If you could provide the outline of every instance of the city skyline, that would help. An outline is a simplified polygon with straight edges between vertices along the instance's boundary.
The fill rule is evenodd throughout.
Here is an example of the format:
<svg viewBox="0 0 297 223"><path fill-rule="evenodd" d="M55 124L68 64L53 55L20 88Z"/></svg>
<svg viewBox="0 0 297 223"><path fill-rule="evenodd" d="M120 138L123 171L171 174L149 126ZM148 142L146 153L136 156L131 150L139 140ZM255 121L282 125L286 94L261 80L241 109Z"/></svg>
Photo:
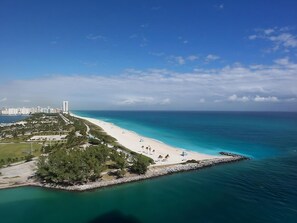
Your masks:
<svg viewBox="0 0 297 223"><path fill-rule="evenodd" d="M28 115L36 113L58 113L63 112L64 114L68 114L69 112L69 101L63 101L61 106L59 108L55 108L50 106L43 107L39 106L31 107L21 107L17 106L15 107L0 107L0 115Z"/></svg>
<svg viewBox="0 0 297 223"><path fill-rule="evenodd" d="M8 107L0 108L0 115L28 115L36 113L58 113L62 111L62 109L60 108L54 108L49 106L45 107L42 107L39 106L35 107Z"/></svg>
<svg viewBox="0 0 297 223"><path fill-rule="evenodd" d="M194 110L269 111L297 111L297 52L296 1L206 1L187 0L183 1L88 1L75 1L70 4L64 1L41 2L32 0L29 4L19 1L1 1L0 6L2 34L0 38L0 73L1 77L0 90L0 107L30 106L53 104L56 108L66 97L71 103L71 108L75 110L83 109L122 110Z"/></svg>

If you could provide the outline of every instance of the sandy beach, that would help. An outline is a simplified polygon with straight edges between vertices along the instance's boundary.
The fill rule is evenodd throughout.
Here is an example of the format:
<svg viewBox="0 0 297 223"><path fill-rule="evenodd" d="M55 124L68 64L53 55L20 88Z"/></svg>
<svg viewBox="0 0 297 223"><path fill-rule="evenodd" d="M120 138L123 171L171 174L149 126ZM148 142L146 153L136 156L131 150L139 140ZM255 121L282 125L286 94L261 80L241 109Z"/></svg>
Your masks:
<svg viewBox="0 0 297 223"><path fill-rule="evenodd" d="M224 158L224 156L218 155L219 156L208 155L173 147L161 142L154 139L142 136L132 131L125 129L119 127L111 123L96 119L79 116L71 113L72 116L86 120L100 127L108 134L113 137L117 139L118 143L133 151L147 156L153 159L155 162L154 166L159 166L176 164L185 162L188 160L204 160Z"/></svg>

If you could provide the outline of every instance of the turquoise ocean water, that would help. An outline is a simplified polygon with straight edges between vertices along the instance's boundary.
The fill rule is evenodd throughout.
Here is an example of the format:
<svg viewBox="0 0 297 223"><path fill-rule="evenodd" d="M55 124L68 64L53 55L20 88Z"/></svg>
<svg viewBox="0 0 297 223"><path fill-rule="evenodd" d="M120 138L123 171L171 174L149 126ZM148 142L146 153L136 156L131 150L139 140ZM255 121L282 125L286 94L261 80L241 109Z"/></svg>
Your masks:
<svg viewBox="0 0 297 223"><path fill-rule="evenodd" d="M155 179L81 193L59 191L28 187L12 189L0 190L0 210L1 222L240 222L297 222L297 113L239 112L121 112L99 111L74 111L79 115L102 119L149 137L154 138L174 146L210 154L216 154L220 151L229 151L244 154L250 156L252 160L209 168L197 171L176 174Z"/></svg>

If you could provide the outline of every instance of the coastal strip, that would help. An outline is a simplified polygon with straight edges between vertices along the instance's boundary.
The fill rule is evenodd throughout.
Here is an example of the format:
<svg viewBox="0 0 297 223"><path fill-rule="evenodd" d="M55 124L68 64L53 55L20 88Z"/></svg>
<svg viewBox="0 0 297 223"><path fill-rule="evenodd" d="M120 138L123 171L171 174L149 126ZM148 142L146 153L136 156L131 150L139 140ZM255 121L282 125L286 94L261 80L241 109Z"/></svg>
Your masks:
<svg viewBox="0 0 297 223"><path fill-rule="evenodd" d="M109 122L107 122L93 118L84 117L76 115L71 113L71 115L77 118L83 119L93 124L98 126L102 129L109 135L116 139L118 143L132 151L137 153L142 154L153 159L155 163L151 166L164 166L183 163L189 160L205 160L214 159L229 158L224 155L209 155L174 147L159 141L151 138L145 137L134 132L120 127Z"/></svg>
<svg viewBox="0 0 297 223"><path fill-rule="evenodd" d="M80 185L66 186L36 182L33 177L29 177L26 182L13 185L3 188L0 187L0 189L20 187L23 186L31 186L42 187L52 189L72 191L76 191L79 192L97 189L112 186L119 185L127 183L141 181L159 177L176 173L189 171L193 171L202 169L223 164L232 163L244 160L248 160L250 158L232 153L220 152L228 157L217 159L197 161L193 161L193 163L177 164L168 166L156 167L152 167L148 170L146 174L126 177L107 181L90 182L86 184Z"/></svg>
<svg viewBox="0 0 297 223"><path fill-rule="evenodd" d="M196 170L221 164L230 163L248 159L247 157L227 152L220 152L219 155L215 156L188 151L179 148L175 148L156 140L142 136L132 131L118 127L112 123L105 122L100 120L82 117L74 115L77 118L86 120L87 132L89 132L89 128L87 125L95 124L108 134L116 139L118 143L136 153L142 154L153 159L155 164L149 166L145 174L141 174L129 173L123 177L108 179L104 178L101 174L101 178L96 181L91 181L81 184L68 185L47 183L38 180L35 175L36 171L36 166L37 158L29 162L22 162L16 163L1 169L0 182L0 189L10 188L24 186L35 186L55 189L75 191L84 191L132 182L134 182L167 175L180 172Z"/></svg>
<svg viewBox="0 0 297 223"><path fill-rule="evenodd" d="M159 177L176 173L197 170L218 165L223 164L237 162L243 160L248 160L249 158L239 155L229 153L230 156L226 158L216 159L210 160L206 160L194 163L178 164L170 166L164 167L153 167L148 170L146 174L121 178L113 180L107 181L101 181L88 183L83 185L65 186L50 184L33 183L28 185L34 186L38 186L48 188L65 190L74 191L84 191L116 185L124 184L127 183L140 181L149 179Z"/></svg>

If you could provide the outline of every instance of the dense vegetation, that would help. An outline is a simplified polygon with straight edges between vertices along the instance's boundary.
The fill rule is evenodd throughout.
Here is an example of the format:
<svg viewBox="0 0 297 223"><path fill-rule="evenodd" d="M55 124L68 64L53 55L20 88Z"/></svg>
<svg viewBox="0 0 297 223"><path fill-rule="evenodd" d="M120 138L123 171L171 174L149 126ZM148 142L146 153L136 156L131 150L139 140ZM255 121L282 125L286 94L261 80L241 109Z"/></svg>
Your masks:
<svg viewBox="0 0 297 223"><path fill-rule="evenodd" d="M122 152L118 152L114 150L110 149L103 145L100 146L91 146L85 150L77 148L72 149L58 148L55 149L46 156L41 156L38 163L37 177L48 183L52 183L66 185L82 184L90 181L94 181L100 178L102 170L107 169L106 161L112 161L112 165L108 165L113 169L116 169L115 175L122 178L125 174L127 169L134 173L141 174L145 174L150 163L150 159L142 155L138 155L132 158L132 162L128 163L128 155Z"/></svg>
<svg viewBox="0 0 297 223"><path fill-rule="evenodd" d="M47 182L51 183L67 185L80 184L85 183L89 181L94 181L99 178L102 171L108 155L108 152L105 147L100 147L91 147L86 150L76 149L58 149L50 153L47 158L45 155L40 157L38 164L37 176L41 179Z"/></svg>
<svg viewBox="0 0 297 223"><path fill-rule="evenodd" d="M150 165L150 160L148 158L141 154L137 154L139 155L134 156L133 161L133 163L131 167L131 171L138 174L145 174L147 170L149 165Z"/></svg>

